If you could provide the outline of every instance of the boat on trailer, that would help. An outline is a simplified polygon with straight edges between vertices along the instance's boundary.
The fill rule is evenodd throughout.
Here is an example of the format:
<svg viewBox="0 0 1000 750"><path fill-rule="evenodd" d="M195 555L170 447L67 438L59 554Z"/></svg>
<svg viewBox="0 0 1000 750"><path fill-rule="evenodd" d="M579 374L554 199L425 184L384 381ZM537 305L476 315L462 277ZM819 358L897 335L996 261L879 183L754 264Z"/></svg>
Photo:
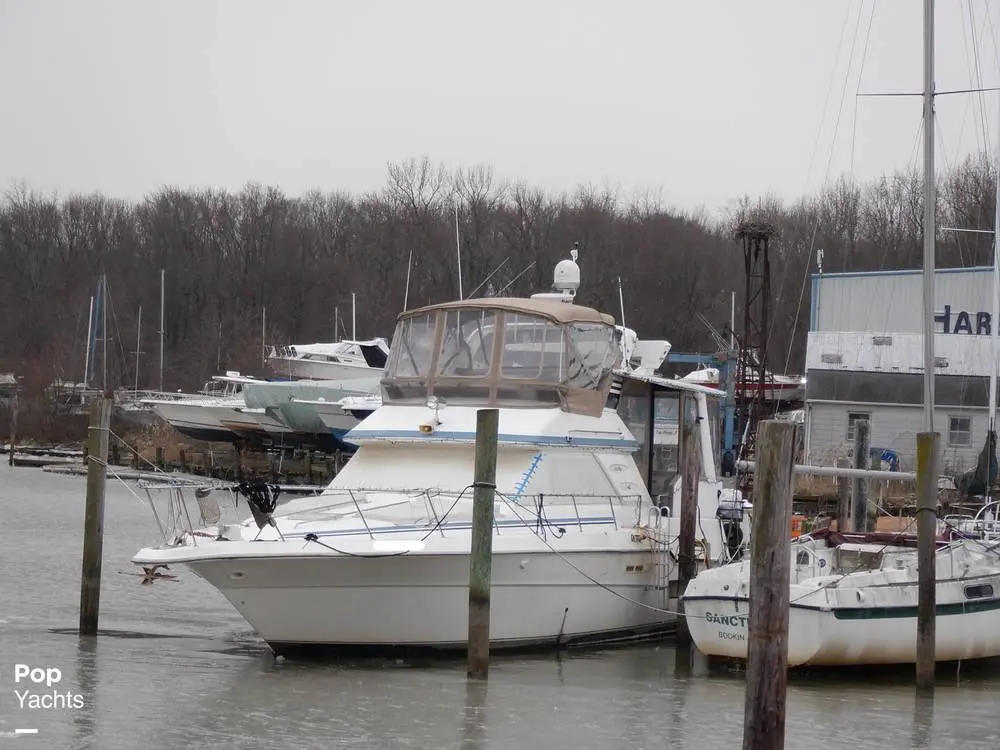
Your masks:
<svg viewBox="0 0 1000 750"><path fill-rule="evenodd" d="M491 647L548 647L649 637L675 624L683 449L676 428L684 419L699 433L697 504L698 564L716 566L738 557L747 529L742 500L723 489L718 472L721 391L652 374L648 353L670 349L665 341L651 347L604 313L574 303L580 273L574 258L556 266L556 291L527 298L469 299L409 310L399 316L381 389L381 404L346 436L360 448L322 494L273 507L262 492L251 503L255 518L236 523L220 522L139 551L132 561L148 570L182 563L218 589L278 654L331 646L465 648L467 640L476 414L483 408L499 409L492 571Z"/></svg>

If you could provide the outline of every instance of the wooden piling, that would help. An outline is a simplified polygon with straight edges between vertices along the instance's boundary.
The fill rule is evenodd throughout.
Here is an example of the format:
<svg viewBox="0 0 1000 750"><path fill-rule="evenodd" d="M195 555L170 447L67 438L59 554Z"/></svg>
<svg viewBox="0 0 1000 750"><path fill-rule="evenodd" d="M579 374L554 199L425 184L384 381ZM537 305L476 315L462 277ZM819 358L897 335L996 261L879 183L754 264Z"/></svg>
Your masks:
<svg viewBox="0 0 1000 750"><path fill-rule="evenodd" d="M869 480L860 477L853 479L853 491L852 530L859 532L864 532L868 530L868 490ZM870 469L870 423L866 420L859 420L854 422L854 468L865 470Z"/></svg>
<svg viewBox="0 0 1000 750"><path fill-rule="evenodd" d="M15 450L19 402L19 394L15 392L12 401L12 406L10 432L9 449L8 460L9 466L14 466Z"/></svg>
<svg viewBox="0 0 1000 750"><path fill-rule="evenodd" d="M155 455L156 464L162 471L165 467L164 452L163 446L156 446Z"/></svg>
<svg viewBox="0 0 1000 750"><path fill-rule="evenodd" d="M96 635L98 627L102 565L106 470L108 452L112 399L102 396L97 396L92 406L88 431L87 454L91 457L88 464L85 518L81 583L79 635Z"/></svg>
<svg viewBox="0 0 1000 750"><path fill-rule="evenodd" d="M186 453L184 449L179 449L178 453L179 457L179 462L181 471L186 472L188 469L187 461L186 457Z"/></svg>
<svg viewBox="0 0 1000 750"><path fill-rule="evenodd" d="M837 477L838 499L837 529L842 532L851 530L851 483L849 478L845 477ZM839 468L849 468L850 462L847 458L842 458L837 460L836 465Z"/></svg>
<svg viewBox="0 0 1000 750"><path fill-rule="evenodd" d="M916 681L918 690L926 691L934 689L936 658L936 625L935 621L936 591L937 483L939 454L939 434L925 432L917 434L917 484L918 585L916 664Z"/></svg>
<svg viewBox="0 0 1000 750"><path fill-rule="evenodd" d="M781 750L784 746L787 674L790 567L790 529L792 510L795 425L788 421L768 420L760 423L757 442L749 598L748 645L743 750Z"/></svg>
<svg viewBox="0 0 1000 750"><path fill-rule="evenodd" d="M489 659L492 556L498 424L498 409L479 409L477 413L472 530L469 585L468 678L484 679L488 677Z"/></svg>
<svg viewBox="0 0 1000 750"><path fill-rule="evenodd" d="M696 574L695 542L698 504L698 487L700 475L700 436L697 422L685 421L682 430L682 473L680 523L678 545L678 594L682 594L690 581ZM683 614L683 601L678 595L678 606L681 613L677 620L676 640L678 647L690 646L691 642L690 632L686 618Z"/></svg>
<svg viewBox="0 0 1000 750"><path fill-rule="evenodd" d="M313 483L313 458L311 450L305 450L304 464L306 479L306 483L310 485Z"/></svg>

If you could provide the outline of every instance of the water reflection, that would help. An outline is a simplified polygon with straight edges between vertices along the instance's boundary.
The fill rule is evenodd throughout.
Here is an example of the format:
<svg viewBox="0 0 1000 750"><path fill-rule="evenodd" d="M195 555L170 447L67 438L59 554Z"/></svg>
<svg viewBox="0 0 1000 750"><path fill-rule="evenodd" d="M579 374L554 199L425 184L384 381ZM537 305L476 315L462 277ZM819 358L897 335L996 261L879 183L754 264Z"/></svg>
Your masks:
<svg viewBox="0 0 1000 750"><path fill-rule="evenodd" d="M933 692L915 691L912 723L911 746L914 750L918 750L931 747L931 732L933 724L934 704Z"/></svg>
<svg viewBox="0 0 1000 750"><path fill-rule="evenodd" d="M461 730L461 747L467 750L481 750L487 747L486 742L486 721L487 715L486 708L487 704L488 682L479 680L468 680L465 689L465 697Z"/></svg>
<svg viewBox="0 0 1000 750"><path fill-rule="evenodd" d="M76 660L76 678L73 690L83 696L84 707L72 711L74 747L84 747L96 734L96 720L98 704L96 687L98 636L80 636L77 643Z"/></svg>

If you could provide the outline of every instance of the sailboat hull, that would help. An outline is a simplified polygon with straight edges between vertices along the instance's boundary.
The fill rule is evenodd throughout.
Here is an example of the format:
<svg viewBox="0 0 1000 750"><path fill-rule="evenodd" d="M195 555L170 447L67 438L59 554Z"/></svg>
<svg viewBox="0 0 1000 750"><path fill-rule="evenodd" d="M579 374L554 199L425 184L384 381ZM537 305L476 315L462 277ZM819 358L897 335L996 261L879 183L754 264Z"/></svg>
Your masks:
<svg viewBox="0 0 1000 750"><path fill-rule="evenodd" d="M262 638L278 651L335 646L462 648L467 647L469 554L413 554L376 557L315 556L256 559L213 559L186 563L193 571L219 589ZM587 552L565 553L566 562L551 554L523 552L494 554L491 596L491 646L521 648L652 635L674 625L674 616L656 609L671 610L663 591L651 586L651 553L647 550L632 552ZM602 583L597 586L571 567L567 561ZM638 606L626 599L648 602L650 607Z"/></svg>
<svg viewBox="0 0 1000 750"><path fill-rule="evenodd" d="M834 608L801 607L793 604L789 609L788 666L844 666L910 664L916 662L917 606ZM939 662L1000 657L1000 598L975 602L956 601L937 605L936 658ZM708 656L746 659L748 647L748 620L749 604L746 599L699 597L683 600L692 637L698 649ZM1000 593L1000 581L994 583Z"/></svg>

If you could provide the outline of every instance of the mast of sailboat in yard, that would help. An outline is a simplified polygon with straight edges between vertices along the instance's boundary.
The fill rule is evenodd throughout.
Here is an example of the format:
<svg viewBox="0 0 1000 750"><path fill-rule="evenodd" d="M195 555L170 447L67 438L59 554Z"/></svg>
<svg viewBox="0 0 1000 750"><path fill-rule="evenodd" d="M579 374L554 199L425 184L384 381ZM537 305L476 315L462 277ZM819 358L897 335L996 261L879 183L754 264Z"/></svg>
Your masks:
<svg viewBox="0 0 1000 750"><path fill-rule="evenodd" d="M995 420L997 408L997 383L998 351L997 342L1000 331L997 330L1000 325L1000 264L998 260L1000 256L1000 116L998 118L997 173L995 185L995 217L993 235L993 255L992 298L990 332L991 336L991 360L989 382L989 431L993 432L997 429ZM993 483L988 481L988 485Z"/></svg>
<svg viewBox="0 0 1000 750"><path fill-rule="evenodd" d="M164 336L165 290L165 269L161 269L161 294L160 317L159 344L159 391L163 392L164 351Z"/></svg>
<svg viewBox="0 0 1000 750"><path fill-rule="evenodd" d="M924 171L923 262L924 397L925 426L923 432L917 436L917 576L916 686L920 691L933 689L936 663L936 565L938 436L934 432L934 384L935 234L934 105L934 0L924 0L923 11L924 73L923 108Z"/></svg>
<svg viewBox="0 0 1000 750"><path fill-rule="evenodd" d="M935 209L934 124L934 0L924 0L923 38L924 44L923 138L924 154L923 276L924 370L924 428L926 432L934 432L934 402L935 360L934 356L935 264Z"/></svg>

